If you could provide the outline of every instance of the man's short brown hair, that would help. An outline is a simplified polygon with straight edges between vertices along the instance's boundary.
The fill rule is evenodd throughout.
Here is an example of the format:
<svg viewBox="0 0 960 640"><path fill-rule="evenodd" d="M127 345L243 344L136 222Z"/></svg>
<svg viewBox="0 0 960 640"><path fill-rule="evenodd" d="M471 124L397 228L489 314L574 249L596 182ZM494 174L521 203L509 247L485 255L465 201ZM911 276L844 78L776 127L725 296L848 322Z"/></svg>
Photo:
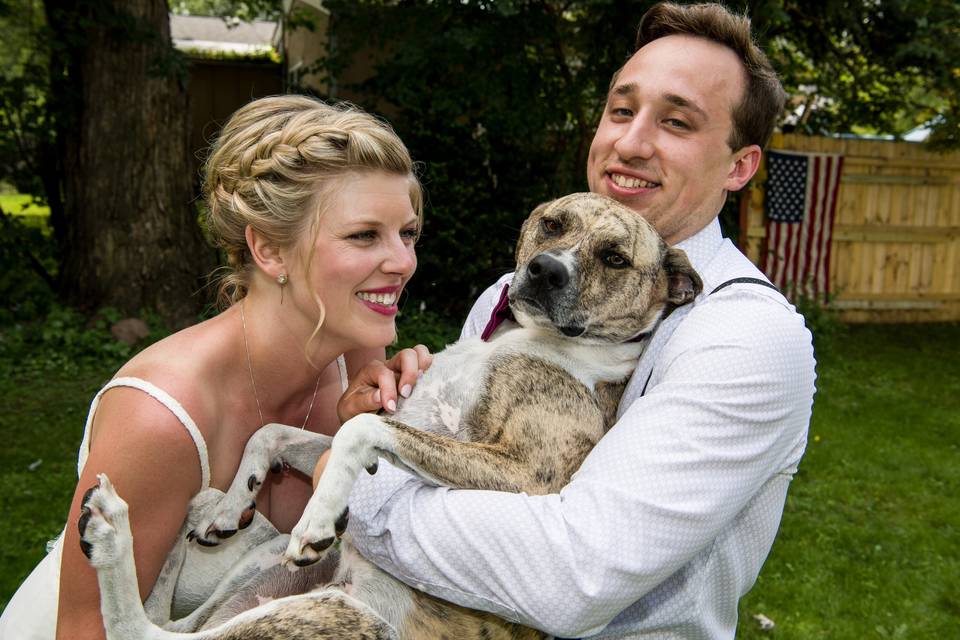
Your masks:
<svg viewBox="0 0 960 640"><path fill-rule="evenodd" d="M785 95L781 84L767 57L752 39L750 19L745 15L734 14L720 4L712 3L681 5L668 2L661 2L649 9L641 19L635 45L635 51L657 39L671 35L690 35L704 38L727 47L736 53L744 67L747 81L739 104L733 108L733 130L727 144L735 151L751 144L766 146L784 106Z"/></svg>

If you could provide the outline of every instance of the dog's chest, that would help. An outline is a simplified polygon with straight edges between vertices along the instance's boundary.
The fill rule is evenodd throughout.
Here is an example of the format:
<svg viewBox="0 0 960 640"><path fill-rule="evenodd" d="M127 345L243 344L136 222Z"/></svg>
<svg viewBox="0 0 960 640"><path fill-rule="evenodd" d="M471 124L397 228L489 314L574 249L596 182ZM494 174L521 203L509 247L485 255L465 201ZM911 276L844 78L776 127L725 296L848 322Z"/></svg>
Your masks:
<svg viewBox="0 0 960 640"><path fill-rule="evenodd" d="M459 439L466 439L466 434L462 432L463 420L483 396L492 361L497 351L491 345L476 338L459 342L436 354L431 366L417 383L410 398L402 401L395 417L402 422L414 425L423 430Z"/></svg>
<svg viewBox="0 0 960 640"><path fill-rule="evenodd" d="M529 370L535 371L538 363L547 362L568 373L565 382L552 391L561 394L567 392L563 384L585 388L592 394L597 383L623 380L630 374L642 347L633 345L599 348L572 346L562 339L545 337L537 332L522 328L515 328L498 335L488 343L476 337L461 341L436 354L432 365L415 387L411 397L401 402L395 418L424 430L463 440L469 440L471 436L464 428L464 421L489 392L491 383L495 383L497 370L508 362L516 362L518 357L529 363Z"/></svg>

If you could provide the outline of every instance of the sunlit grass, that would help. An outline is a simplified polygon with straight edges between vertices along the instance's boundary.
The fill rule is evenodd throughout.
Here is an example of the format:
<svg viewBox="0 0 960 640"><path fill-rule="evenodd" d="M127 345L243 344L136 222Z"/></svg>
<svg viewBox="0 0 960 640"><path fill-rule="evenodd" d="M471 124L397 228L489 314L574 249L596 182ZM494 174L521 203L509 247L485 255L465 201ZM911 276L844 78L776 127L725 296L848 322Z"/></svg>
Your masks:
<svg viewBox="0 0 960 640"><path fill-rule="evenodd" d="M11 193L0 193L0 205L5 213L22 216L35 216L43 218L49 216L49 207L34 203L31 196L25 194Z"/></svg>

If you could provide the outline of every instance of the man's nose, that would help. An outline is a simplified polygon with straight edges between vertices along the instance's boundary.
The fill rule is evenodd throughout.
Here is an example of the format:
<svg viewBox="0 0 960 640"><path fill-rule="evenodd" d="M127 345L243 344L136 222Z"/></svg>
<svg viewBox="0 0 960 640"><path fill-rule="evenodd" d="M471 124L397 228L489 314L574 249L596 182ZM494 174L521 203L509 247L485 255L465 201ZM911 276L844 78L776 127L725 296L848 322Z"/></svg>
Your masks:
<svg viewBox="0 0 960 640"><path fill-rule="evenodd" d="M614 148L621 159L626 160L635 159L646 160L651 158L655 153L655 140L656 128L651 119L641 114L633 119L614 144Z"/></svg>

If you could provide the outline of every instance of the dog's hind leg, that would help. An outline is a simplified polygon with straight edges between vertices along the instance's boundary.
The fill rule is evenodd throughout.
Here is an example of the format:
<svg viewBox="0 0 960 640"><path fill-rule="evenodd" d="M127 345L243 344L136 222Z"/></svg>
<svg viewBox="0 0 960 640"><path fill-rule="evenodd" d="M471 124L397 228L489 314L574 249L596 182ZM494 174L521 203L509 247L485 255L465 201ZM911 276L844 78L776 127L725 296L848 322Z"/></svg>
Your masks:
<svg viewBox="0 0 960 640"><path fill-rule="evenodd" d="M99 474L99 485L90 489L84 499L78 524L81 540L81 548L96 570L101 597L101 610L108 640L135 638L150 639L158 637L154 633L156 628L147 617L140 599L133 554L132 539L128 516L128 506L116 493L106 474Z"/></svg>
<svg viewBox="0 0 960 640"><path fill-rule="evenodd" d="M147 618L157 625L164 626L170 621L175 589L183 564L186 554L186 536L188 528L186 522L176 539L174 546L169 553L149 595L143 605Z"/></svg>
<svg viewBox="0 0 960 640"><path fill-rule="evenodd" d="M330 447L331 437L279 424L270 424L262 427L251 436L246 445L237 474L224 497L203 516L188 537L205 546L215 546L222 540L232 536L248 525L252 519L256 496L269 471L281 469L284 463L310 476L320 455Z"/></svg>

